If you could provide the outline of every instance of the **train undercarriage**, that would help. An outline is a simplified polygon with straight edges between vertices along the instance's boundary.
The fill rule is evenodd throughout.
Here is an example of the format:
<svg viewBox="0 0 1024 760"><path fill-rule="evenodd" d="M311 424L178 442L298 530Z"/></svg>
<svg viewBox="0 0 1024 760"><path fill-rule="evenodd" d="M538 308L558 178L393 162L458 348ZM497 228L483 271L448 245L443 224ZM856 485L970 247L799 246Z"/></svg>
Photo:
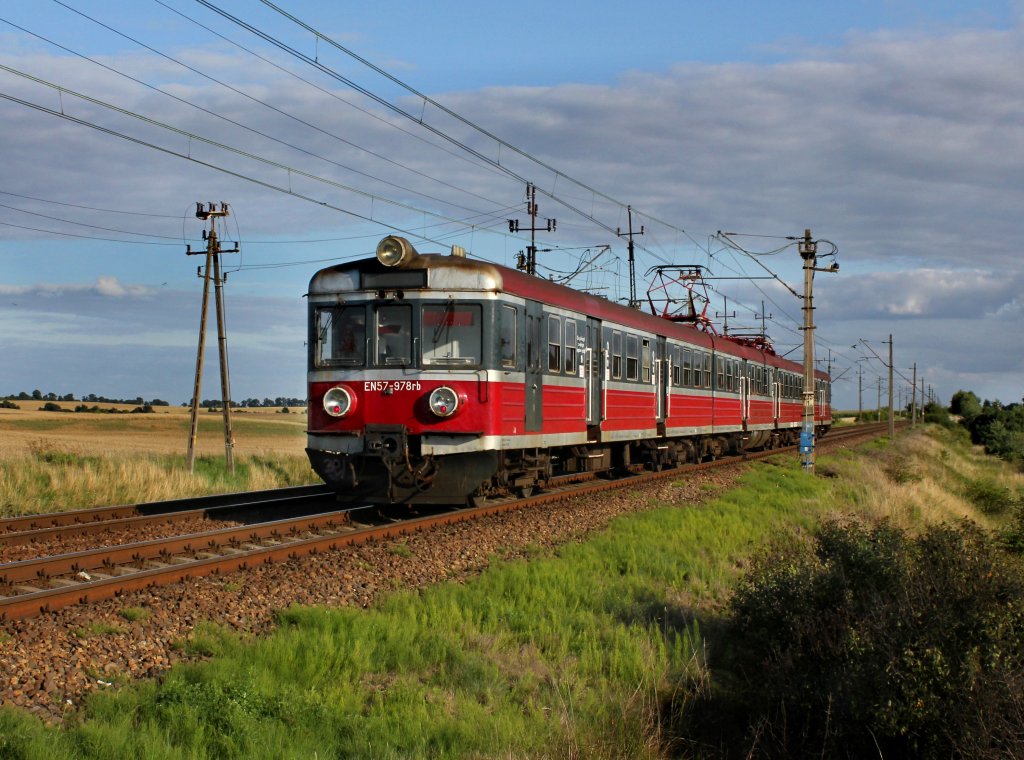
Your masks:
<svg viewBox="0 0 1024 760"><path fill-rule="evenodd" d="M800 436L797 428L674 438L660 438L636 441L500 451L482 451L442 456L420 454L418 438L407 436L400 425L368 435L364 453L352 454L306 449L314 471L341 496L380 505L401 504L456 504L512 495L525 496L544 488L553 478L563 482L575 474L595 474L611 476L645 469L657 471L689 463L695 463L755 450L769 450L795 444ZM817 435L823 435L829 427L818 427Z"/></svg>

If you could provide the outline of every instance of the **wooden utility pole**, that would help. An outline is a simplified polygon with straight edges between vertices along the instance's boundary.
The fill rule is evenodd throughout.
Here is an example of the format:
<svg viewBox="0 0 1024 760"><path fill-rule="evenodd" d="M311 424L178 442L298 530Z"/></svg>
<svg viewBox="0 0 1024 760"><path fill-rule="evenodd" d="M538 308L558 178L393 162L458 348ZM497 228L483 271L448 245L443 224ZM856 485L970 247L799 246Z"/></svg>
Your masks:
<svg viewBox="0 0 1024 760"><path fill-rule="evenodd" d="M205 267L201 276L204 282L200 321L200 329L194 387L191 406L190 433L186 460L190 472L194 470L195 447L198 431L198 413L200 402L210 282L212 277L215 287L215 302L218 330L218 343L220 366L226 464L229 471L234 474L233 447L230 408L231 404L225 316L224 308L223 285L226 275L222 275L219 257L221 253L236 253L240 250L237 245L232 249L221 249L216 231L216 218L230 215L227 203L221 203L219 209L212 202L206 207L199 201L196 210L196 217L211 224L209 232L203 231L207 243ZM193 252L188 245L186 255L197 255L204 252L199 251Z"/></svg>

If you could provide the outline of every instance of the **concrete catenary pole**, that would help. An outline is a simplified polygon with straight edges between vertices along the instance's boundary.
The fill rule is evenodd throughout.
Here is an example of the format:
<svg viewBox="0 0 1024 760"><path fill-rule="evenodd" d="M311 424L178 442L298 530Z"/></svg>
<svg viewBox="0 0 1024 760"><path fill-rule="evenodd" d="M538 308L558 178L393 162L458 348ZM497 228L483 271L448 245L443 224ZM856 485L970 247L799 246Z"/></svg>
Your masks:
<svg viewBox="0 0 1024 760"><path fill-rule="evenodd" d="M917 417L917 401L916 362L914 362L912 370L913 373L912 378L912 397L911 401L912 411L911 425L916 427Z"/></svg>
<svg viewBox="0 0 1024 760"><path fill-rule="evenodd" d="M893 341L892 334L889 334L889 340L888 383L888 405L889 409L888 428L888 435L890 440L894 439L895 430L894 399L894 386Z"/></svg>
<svg viewBox="0 0 1024 760"><path fill-rule="evenodd" d="M818 243L812 240L810 229L805 229L804 238L798 243L798 249L803 261L804 281L803 310L804 353L803 360L804 376L803 399L803 412L800 445L803 471L813 473L815 469L814 432L815 392L814 367L813 281Z"/></svg>

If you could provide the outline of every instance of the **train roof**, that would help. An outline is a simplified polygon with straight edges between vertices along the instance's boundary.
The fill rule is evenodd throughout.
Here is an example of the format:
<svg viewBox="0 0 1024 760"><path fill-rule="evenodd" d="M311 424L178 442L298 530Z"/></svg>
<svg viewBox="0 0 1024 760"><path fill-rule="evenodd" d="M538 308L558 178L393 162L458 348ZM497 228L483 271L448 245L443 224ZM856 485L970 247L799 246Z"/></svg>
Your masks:
<svg viewBox="0 0 1024 760"><path fill-rule="evenodd" d="M363 290L437 290L457 292L489 292L533 300L643 331L673 338L710 349L726 349L734 356L802 373L801 365L764 350L700 330L693 326L669 320L494 263L453 255L417 254L408 261L394 267L386 266L374 257L340 264L320 270L312 277L307 295L316 300L323 296ZM818 379L828 379L827 373L815 370Z"/></svg>

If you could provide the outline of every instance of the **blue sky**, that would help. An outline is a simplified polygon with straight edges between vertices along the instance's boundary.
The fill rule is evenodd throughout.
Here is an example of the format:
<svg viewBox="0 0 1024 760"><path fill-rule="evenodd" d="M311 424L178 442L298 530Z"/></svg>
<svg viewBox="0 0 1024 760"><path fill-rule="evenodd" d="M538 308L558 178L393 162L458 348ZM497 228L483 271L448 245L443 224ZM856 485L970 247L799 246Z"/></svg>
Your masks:
<svg viewBox="0 0 1024 760"><path fill-rule="evenodd" d="M757 264L713 238L718 229L752 234L736 240L753 252L766 253L806 227L838 244L841 275L818 277L819 356L833 350L842 369L865 354L850 347L864 337L882 354L881 340L893 333L901 370L916 362L944 399L961 387L1008 401L1022 397L1020 218L1024 161L1021 4L1008 2L862 2L569 4L385 3L342 5L284 1L283 9L542 163L524 159L410 95L259 2L218 2L219 7L466 144L541 187L541 216L558 218L558 233L541 241L548 274L574 269L581 255L612 246L581 286L603 287L610 298L624 297L624 243L614 235L632 204L644 225L639 273L663 261L704 263L719 276L763 274ZM0 321L7 359L0 367L0 393L34 389L186 400L191 390L201 285L183 243L196 242L195 200L230 201L229 238L241 238L243 253L229 258L228 310L234 398L303 394L304 288L318 266L370 253L378 239L395 228L406 231L423 251L458 242L478 256L509 264L528 241L507 234L506 218L524 215L522 183L499 172L192 0L90 2L9 0L0 11L0 64L0 92L130 137L135 143L8 100L0 101L5 136L0 151ZM714 284L713 306L728 296L733 326L750 327L763 299L775 318L768 328L782 351L798 342L799 303L777 285L723 280ZM799 257L791 250L760 259L790 283L799 283ZM856 382L837 385L840 405L857 407ZM124 111L85 102L70 90ZM268 66L232 41L274 62ZM218 394L214 375L203 395Z"/></svg>

